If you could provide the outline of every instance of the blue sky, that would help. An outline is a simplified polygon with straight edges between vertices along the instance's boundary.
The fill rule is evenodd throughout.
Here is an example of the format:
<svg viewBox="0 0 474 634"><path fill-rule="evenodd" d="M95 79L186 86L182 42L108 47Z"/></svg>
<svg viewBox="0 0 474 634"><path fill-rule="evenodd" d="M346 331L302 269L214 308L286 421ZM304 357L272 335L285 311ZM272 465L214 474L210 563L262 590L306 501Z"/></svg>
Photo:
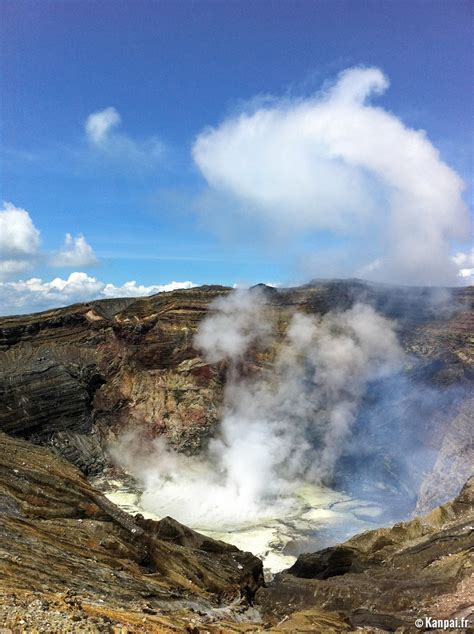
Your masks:
<svg viewBox="0 0 474 634"><path fill-rule="evenodd" d="M420 280L407 269L397 277L394 264L378 266L388 238L373 227L379 222L362 223L360 209L341 225L323 220L321 210L315 210L317 220L306 221L288 238L288 217L281 223L280 207L286 200L294 217L314 213L308 206L309 194L328 197L327 215L334 191L310 190L304 201L293 199L282 186L282 200L265 201L247 189L249 176L235 167L255 156L272 157L260 147L223 156L226 146L241 143L234 130L228 138L226 126L246 115L248 126L254 126L253 114L295 111L347 69L358 67L377 68L390 83L388 88L367 88L367 99L410 130L423 129L442 160L466 185L462 199L469 205L472 193L472 6L464 1L308 1L169 2L65 0L61 2L4 0L1 7L1 144L1 199L26 212L40 235L29 262L4 275L4 285L35 277L45 281L79 272L117 287L132 279L145 286L190 280L195 283L297 282L313 276L367 274L380 267L380 279L407 282ZM452 232L445 223L440 230L464 268L470 268L470 227L462 224L452 195L446 205L454 216ZM107 129L107 141L94 143L84 126L89 116L112 107L121 119ZM31 303L14 291L2 311L13 312L62 302L61 295ZM386 187L398 188L378 175L367 188L381 206L391 206ZM60 257L58 253L76 249L79 234L94 253L89 257ZM196 142L211 125L217 132L196 159ZM347 184L371 169L358 157L357 172L347 173ZM279 178L282 167L267 174L256 165L256 178ZM444 272L419 277L429 283L445 283ZM430 262L420 259L418 266L430 270ZM287 123L300 129L296 114ZM5 246L3 258L17 259ZM371 261L361 259L361 250L370 252ZM277 149L285 156L285 136ZM262 131L262 144L272 131ZM292 156L303 156L295 147ZM63 242L70 233L69 247Z"/></svg>

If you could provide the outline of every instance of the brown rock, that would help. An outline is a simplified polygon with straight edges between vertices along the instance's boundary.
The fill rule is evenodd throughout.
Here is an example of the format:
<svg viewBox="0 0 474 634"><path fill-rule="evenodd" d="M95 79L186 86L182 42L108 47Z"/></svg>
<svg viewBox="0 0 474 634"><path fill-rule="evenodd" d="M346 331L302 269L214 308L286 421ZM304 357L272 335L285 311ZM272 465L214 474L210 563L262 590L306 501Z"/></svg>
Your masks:
<svg viewBox="0 0 474 634"><path fill-rule="evenodd" d="M198 606L205 615L223 602L239 601L242 594L253 595L263 579L261 562L255 556L218 542L213 548L210 539L192 531L192 546L179 543L189 530L175 522L176 543L168 531L166 541L159 538L160 528L153 522L140 525L105 498L88 483L77 468L41 447L0 433L0 592L6 595L32 593L48 601L51 595L62 601L68 614L82 610L90 614L93 605L103 617L122 610L124 616L143 611L143 605L161 617L168 612L176 613L177 623ZM136 601L144 595L147 603L140 605ZM51 607L44 618L50 618Z"/></svg>

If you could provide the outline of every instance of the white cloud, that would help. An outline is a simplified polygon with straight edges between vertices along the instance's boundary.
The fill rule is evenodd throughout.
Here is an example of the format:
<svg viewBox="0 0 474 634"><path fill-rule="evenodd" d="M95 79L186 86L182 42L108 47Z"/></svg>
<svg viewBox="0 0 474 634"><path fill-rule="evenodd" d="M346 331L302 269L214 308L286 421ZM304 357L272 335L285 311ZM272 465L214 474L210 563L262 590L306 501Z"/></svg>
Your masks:
<svg viewBox="0 0 474 634"><path fill-rule="evenodd" d="M28 256L37 253L40 243L40 233L33 223L27 211L16 207L11 202L4 202L0 214L0 257L7 257Z"/></svg>
<svg viewBox="0 0 474 634"><path fill-rule="evenodd" d="M474 283L474 246L470 252L459 252L455 254L452 258L455 264L458 268L458 276L463 279L470 283Z"/></svg>
<svg viewBox="0 0 474 634"><path fill-rule="evenodd" d="M193 147L193 157L219 203L209 210L217 219L233 200L232 214L261 222L269 232L290 237L292 232L329 230L339 235L354 236L376 251L368 262L377 259L377 266L372 265L367 271L373 278L413 284L443 284L456 282L457 269L450 256L450 240L465 240L468 229L468 210L462 199L463 183L457 174L444 163L424 132L408 128L393 114L368 103L369 97L385 92L389 81L378 68L351 68L342 73L334 86L323 93L306 99L273 101L270 105L227 119L218 127L206 130L197 137Z"/></svg>
<svg viewBox="0 0 474 634"><path fill-rule="evenodd" d="M85 122L85 130L87 138L93 147L110 160L132 162L144 165L151 165L162 158L164 150L164 144L158 137L154 136L143 139L134 139L122 133L116 131L122 120L120 115L114 107L109 107L103 110L90 113Z"/></svg>
<svg viewBox="0 0 474 634"><path fill-rule="evenodd" d="M40 232L34 225L32 220L29 214L26 210L16 207L11 202L4 202L0 212L0 279L22 272L30 268L39 254L40 242Z"/></svg>
<svg viewBox="0 0 474 634"><path fill-rule="evenodd" d="M50 281L44 281L39 278L32 278L25 281L7 282L0 282L0 314L17 314L42 310L74 303L106 298L121 297L133 297L144 296L179 289L193 288L195 284L189 281L147 286L137 285L135 281L129 281L120 286L103 282L83 272L72 272L66 280L58 277Z"/></svg>
<svg viewBox="0 0 474 634"><path fill-rule="evenodd" d="M102 111L94 112L87 118L85 126L86 132L90 140L94 143L98 145L105 143L111 130L121 122L121 117L115 108L109 107Z"/></svg>
<svg viewBox="0 0 474 634"><path fill-rule="evenodd" d="M31 268L33 263L29 260L23 259L8 259L4 260L0 260L0 279L8 279Z"/></svg>
<svg viewBox="0 0 474 634"><path fill-rule="evenodd" d="M197 285L190 281L180 282L173 281L166 284L146 286L137 284L136 281L129 281L118 287L111 284L106 284L101 294L105 297L130 297L145 296L162 292L169 292L174 290L194 288Z"/></svg>
<svg viewBox="0 0 474 634"><path fill-rule="evenodd" d="M40 263L47 264L56 267L85 267L94 265L98 262L92 248L81 233L75 237L68 233L62 246L58 251L50 255L40 250L40 232L35 226L28 211L17 207L9 202L4 202L0 214L0 280L10 279Z"/></svg>
<svg viewBox="0 0 474 634"><path fill-rule="evenodd" d="M94 253L92 248L86 241L82 233L75 237L68 233L65 238L64 244L58 252L54 254L51 260L51 265L59 267L87 267L97 264L97 258Z"/></svg>

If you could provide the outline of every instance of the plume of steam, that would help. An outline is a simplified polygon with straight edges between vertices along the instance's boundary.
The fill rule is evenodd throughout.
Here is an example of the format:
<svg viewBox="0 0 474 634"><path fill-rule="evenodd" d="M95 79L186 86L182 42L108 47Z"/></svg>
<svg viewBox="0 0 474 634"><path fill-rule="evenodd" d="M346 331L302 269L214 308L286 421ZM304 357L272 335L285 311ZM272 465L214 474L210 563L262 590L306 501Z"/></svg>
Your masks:
<svg viewBox="0 0 474 634"><path fill-rule="evenodd" d="M302 482L325 482L331 478L334 466L345 446L359 406L369 383L396 371L404 358L392 323L367 305L356 304L348 311L317 317L296 313L291 318L284 341L279 347L272 374L253 378L239 376L238 365L251 346L270 342L271 326L268 322L269 310L262 295L253 291L238 291L215 303L213 312L203 323L196 337L196 343L210 362L227 360L229 367L222 420L216 436L209 444L205 456L189 457L175 453L161 437L149 445L145 457L141 441L133 436L124 436L112 452L143 484L142 507L158 514L169 514L181 521L202 528L233 524L286 512L291 506L291 495Z"/></svg>
<svg viewBox="0 0 474 634"><path fill-rule="evenodd" d="M262 318L261 312L262 296L255 290L250 293L242 289L237 289L234 293L216 300L212 307L215 311L211 318L206 319L202 324L195 338L196 346L205 352L208 361L214 363L226 359L234 363L244 355L252 344L263 344L271 330L271 326L268 321Z"/></svg>

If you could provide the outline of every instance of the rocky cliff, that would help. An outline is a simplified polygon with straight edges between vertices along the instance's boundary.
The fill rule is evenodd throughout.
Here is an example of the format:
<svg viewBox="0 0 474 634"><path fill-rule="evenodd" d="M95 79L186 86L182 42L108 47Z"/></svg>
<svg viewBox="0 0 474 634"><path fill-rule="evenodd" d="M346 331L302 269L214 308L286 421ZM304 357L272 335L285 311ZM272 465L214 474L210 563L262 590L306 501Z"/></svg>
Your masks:
<svg viewBox="0 0 474 634"><path fill-rule="evenodd" d="M138 428L149 438L164 433L175 447L186 452L197 452L211 434L218 420L226 374L225 364L209 364L193 346L193 336L215 298L232 292L229 288L211 286L165 293L142 299L105 300L24 316L0 318L0 430L50 447L89 474L100 472L107 463L106 442L124 428ZM418 504L418 511L425 511L452 496L470 473L473 457L471 412L469 395L472 391L474 336L472 287L452 290L399 288L338 280L285 289L262 287L267 299L267 316L277 324L277 332L284 333L290 315L296 310L317 314L350 307L355 301L366 301L397 322L399 335L410 360L391 404L384 401L380 415L370 425L362 416L355 428L354 451L343 455L341 473L351 473L351 482L358 481L362 488L374 480ZM248 361L250 371L271 367L272 353L255 353ZM419 447L418 459L399 449L403 441L407 448ZM374 449L361 460L359 447Z"/></svg>

